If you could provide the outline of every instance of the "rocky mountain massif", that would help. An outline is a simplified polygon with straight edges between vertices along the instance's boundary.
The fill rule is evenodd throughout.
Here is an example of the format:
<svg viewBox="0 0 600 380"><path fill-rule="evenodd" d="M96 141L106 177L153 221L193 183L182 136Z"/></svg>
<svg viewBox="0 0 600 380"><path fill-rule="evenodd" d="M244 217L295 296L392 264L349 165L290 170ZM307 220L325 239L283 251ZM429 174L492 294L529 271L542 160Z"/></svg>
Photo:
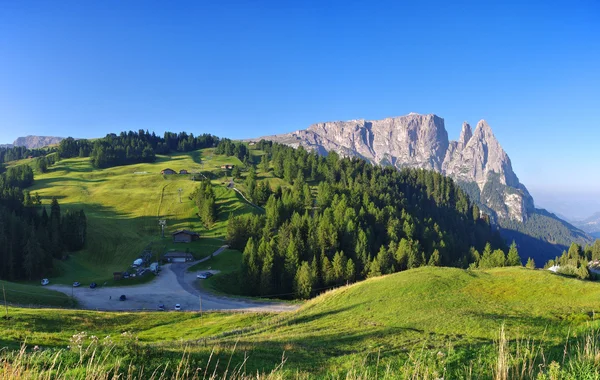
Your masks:
<svg viewBox="0 0 600 380"><path fill-rule="evenodd" d="M357 156L376 164L395 166L399 169L406 167L435 170L453 178L492 219L496 224L506 230L504 235L519 241L528 248L529 254L539 260L553 256L572 241L589 242L591 237L553 215L542 210L535 209L532 197L513 171L510 159L503 149L485 120L481 120L474 130L465 121L458 141L450 141L442 118L432 114L426 115L412 113L405 116L388 118L381 120L359 120L327 122L314 124L307 129L281 135L267 136L262 138L296 147L301 146L325 155L332 150L346 156Z"/></svg>
<svg viewBox="0 0 600 380"><path fill-rule="evenodd" d="M23 146L29 149L39 148L51 145L59 144L58 143L65 138L61 137L47 136L37 136L29 135L24 137L19 137L14 141L12 145L9 144L3 145L8 147L13 146Z"/></svg>

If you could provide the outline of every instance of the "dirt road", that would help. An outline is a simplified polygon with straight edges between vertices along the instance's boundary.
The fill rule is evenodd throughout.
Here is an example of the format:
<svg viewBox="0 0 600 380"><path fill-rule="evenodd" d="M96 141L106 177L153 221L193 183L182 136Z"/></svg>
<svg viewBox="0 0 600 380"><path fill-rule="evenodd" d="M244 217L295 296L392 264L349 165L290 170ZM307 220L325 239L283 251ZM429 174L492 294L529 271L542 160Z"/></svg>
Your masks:
<svg viewBox="0 0 600 380"><path fill-rule="evenodd" d="M100 287L92 289L86 286L75 288L65 285L48 285L47 288L62 292L70 296L72 291L82 309L121 311L142 310L157 310L158 305L163 304L167 310L173 310L175 304L179 303L183 311L198 311L202 301L202 310L259 311L277 312L297 310L298 306L279 302L269 302L225 296L217 296L206 291L198 289L195 285L196 280L196 273L187 272L187 268L209 258L203 260L187 263L176 263L164 265L160 274L148 283L132 286L122 286ZM223 246L212 255L217 255L227 248ZM127 301L118 300L121 295L126 295Z"/></svg>

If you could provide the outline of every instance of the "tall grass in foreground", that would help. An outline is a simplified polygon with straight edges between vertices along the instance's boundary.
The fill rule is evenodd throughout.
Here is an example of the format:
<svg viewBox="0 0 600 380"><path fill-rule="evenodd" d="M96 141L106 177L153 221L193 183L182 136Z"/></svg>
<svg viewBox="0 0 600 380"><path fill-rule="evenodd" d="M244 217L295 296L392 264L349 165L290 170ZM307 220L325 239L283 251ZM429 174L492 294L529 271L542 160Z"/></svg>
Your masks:
<svg viewBox="0 0 600 380"><path fill-rule="evenodd" d="M180 358L172 364L168 362L153 366L138 357L133 358L125 353L129 350L139 348L136 337L127 332L123 334L128 341L125 350L108 337L103 340L82 333L74 335L68 348L63 350L41 350L23 345L19 351L0 350L0 380L19 379L88 379L92 380L137 379L161 380L166 379L188 380L193 379L211 380L222 379L236 380L257 379L303 379L320 378L353 380L372 379L492 379L496 380L523 379L548 380L573 379L600 379L600 332L591 329L581 338L566 340L560 356L546 352L542 345L527 339L510 341L502 326L492 356L481 355L478 359L452 364L446 361L453 348L448 347L448 352L432 352L423 348L414 350L396 364L380 362L378 353L376 366L369 366L366 359L341 372L316 369L309 372L286 368L286 353L282 354L281 361L269 371L258 372L246 371L246 366L251 358L245 355L239 363L232 362L235 345L229 357L217 356L214 349L203 365L191 359L192 355L186 347Z"/></svg>

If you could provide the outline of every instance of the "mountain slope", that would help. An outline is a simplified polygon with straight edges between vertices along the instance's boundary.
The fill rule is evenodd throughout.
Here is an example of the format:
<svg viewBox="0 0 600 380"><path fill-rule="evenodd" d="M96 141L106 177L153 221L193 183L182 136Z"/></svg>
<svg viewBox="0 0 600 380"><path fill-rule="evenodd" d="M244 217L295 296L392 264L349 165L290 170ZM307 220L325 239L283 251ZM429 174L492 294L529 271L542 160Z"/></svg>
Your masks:
<svg viewBox="0 0 600 380"><path fill-rule="evenodd" d="M412 113L404 116L371 121L364 120L338 121L313 124L308 129L286 134L262 137L264 139L314 150L324 155L333 150L343 155L360 157L377 164L390 165L397 168L412 167L436 170L455 179L470 196L500 226L514 230L515 222L527 226L527 219L532 215L544 217L548 232L560 227L565 231L558 236L535 232L536 238L547 244L536 249L560 250L574 240L584 244L591 241L591 237L571 225L565 223L554 215L535 209L532 197L513 171L510 159L495 137L491 127L482 119L473 132L469 123L464 123L458 141L449 141L443 119L435 115L423 115ZM519 232L523 234L523 228L518 228ZM549 247L556 244L560 247Z"/></svg>

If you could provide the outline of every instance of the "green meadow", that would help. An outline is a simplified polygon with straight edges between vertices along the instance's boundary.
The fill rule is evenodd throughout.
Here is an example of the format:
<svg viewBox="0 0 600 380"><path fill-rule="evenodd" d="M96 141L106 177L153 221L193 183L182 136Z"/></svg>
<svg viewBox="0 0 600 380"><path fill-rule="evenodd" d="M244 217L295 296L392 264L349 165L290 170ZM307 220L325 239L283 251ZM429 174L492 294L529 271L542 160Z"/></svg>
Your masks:
<svg viewBox="0 0 600 380"><path fill-rule="evenodd" d="M250 313L179 313L175 312L131 313L113 313L84 311L9 309L10 320L0 320L0 326L5 332L2 344L17 348L22 342L54 349L66 347L74 334L81 332L103 338L109 334L117 346L125 344L123 336L133 336L149 358L127 356L138 365L159 365L188 353L196 365L206 366L210 356L214 367L216 362L244 363L247 372L270 372L285 358L284 377L295 374L305 377L341 378L357 370L373 375L377 371L389 371L389 378L399 377L407 367L413 372L418 361L422 369L449 378L462 378L469 370L473 378L491 378L497 368L500 331L504 328L507 360L506 364L514 371L527 360L537 372L555 360L565 366L565 351L577 350L582 339L597 339L600 284L558 276L545 271L520 268L505 268L482 271L472 271L449 268L425 267L376 278L328 292L306 303L297 312L278 314Z"/></svg>
<svg viewBox="0 0 600 380"><path fill-rule="evenodd" d="M104 169L94 169L87 158L65 159L51 166L47 173L36 173L35 182L29 191L40 194L44 206L48 207L53 196L57 197L62 209L84 209L88 220L88 239L84 250L70 255L68 260L56 262L56 275L51 278L51 282L68 284L77 281L84 283L110 281L113 272L125 270L145 249L151 249L156 258L170 250L188 250L197 258L206 257L224 244L227 219L232 214L255 212L254 208L244 202L238 194L224 185L224 174L220 166L227 163L241 165L237 158L214 155L212 148L199 151L158 157L155 163L123 166ZM189 175L163 175L159 172L167 167L176 171L184 169L190 172L201 172L213 178L219 211L218 221L212 226L204 226L197 215L197 209L191 197L196 185ZM169 234L178 229L189 229L199 232L203 238L190 244L173 244ZM165 239L161 237L159 219L166 219Z"/></svg>

